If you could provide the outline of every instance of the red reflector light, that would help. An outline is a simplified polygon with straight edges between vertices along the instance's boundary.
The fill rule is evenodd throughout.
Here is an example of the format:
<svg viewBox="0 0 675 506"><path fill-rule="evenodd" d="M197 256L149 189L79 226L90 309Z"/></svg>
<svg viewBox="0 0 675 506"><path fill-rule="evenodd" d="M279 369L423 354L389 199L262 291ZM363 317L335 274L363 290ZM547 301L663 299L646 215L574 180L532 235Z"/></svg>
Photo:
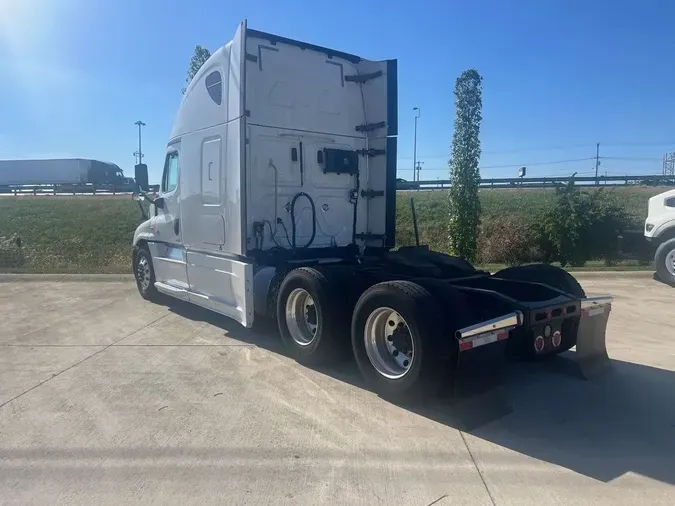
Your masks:
<svg viewBox="0 0 675 506"><path fill-rule="evenodd" d="M465 351L471 349L473 346L473 342L471 341L467 341L463 342L460 342L459 346L459 350L461 351Z"/></svg>
<svg viewBox="0 0 675 506"><path fill-rule="evenodd" d="M507 339L509 335L508 331L503 331L505 332L501 332L497 333L497 340L503 340Z"/></svg>
<svg viewBox="0 0 675 506"><path fill-rule="evenodd" d="M560 346L562 338L560 331L556 331L553 333L552 340L552 345L556 348Z"/></svg>
<svg viewBox="0 0 675 506"><path fill-rule="evenodd" d="M542 336L537 336L534 341L534 345L536 352L541 352L544 348L544 340Z"/></svg>

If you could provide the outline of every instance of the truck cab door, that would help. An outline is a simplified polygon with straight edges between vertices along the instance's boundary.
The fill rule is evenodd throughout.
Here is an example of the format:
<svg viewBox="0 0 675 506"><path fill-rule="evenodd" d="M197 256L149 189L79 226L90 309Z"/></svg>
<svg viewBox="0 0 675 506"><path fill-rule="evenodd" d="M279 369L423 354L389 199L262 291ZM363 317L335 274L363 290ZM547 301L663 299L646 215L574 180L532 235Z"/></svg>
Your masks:
<svg viewBox="0 0 675 506"><path fill-rule="evenodd" d="M152 218L151 227L154 233L155 241L149 244L154 266L156 281L155 285L158 290L172 296L187 300L189 287L187 278L186 255L182 240L180 217L180 155L176 145L172 145L166 156L159 196L155 206L157 214Z"/></svg>

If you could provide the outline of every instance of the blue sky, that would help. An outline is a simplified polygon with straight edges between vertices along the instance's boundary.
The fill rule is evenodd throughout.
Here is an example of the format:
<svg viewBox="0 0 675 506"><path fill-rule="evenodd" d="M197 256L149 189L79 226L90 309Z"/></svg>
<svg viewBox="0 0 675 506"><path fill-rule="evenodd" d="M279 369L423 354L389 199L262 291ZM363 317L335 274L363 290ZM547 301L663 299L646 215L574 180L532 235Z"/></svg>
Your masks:
<svg viewBox="0 0 675 506"><path fill-rule="evenodd" d="M601 173L660 173L662 153L675 150L675 68L673 64L675 1L579 0L405 1L193 0L0 0L0 159L63 156L89 157L113 161L132 176L137 139L135 120L145 120L144 148L152 179L158 180L167 140L193 48L199 43L213 50L229 40L242 19L247 18L251 27L376 59L399 58L399 176L411 179L413 140L413 106L419 106L418 157L424 164L422 179L445 179L454 112L453 91L456 76L473 66L484 76L481 173L485 177L515 177L518 165L527 165L530 176L593 173L596 142L600 142Z"/></svg>

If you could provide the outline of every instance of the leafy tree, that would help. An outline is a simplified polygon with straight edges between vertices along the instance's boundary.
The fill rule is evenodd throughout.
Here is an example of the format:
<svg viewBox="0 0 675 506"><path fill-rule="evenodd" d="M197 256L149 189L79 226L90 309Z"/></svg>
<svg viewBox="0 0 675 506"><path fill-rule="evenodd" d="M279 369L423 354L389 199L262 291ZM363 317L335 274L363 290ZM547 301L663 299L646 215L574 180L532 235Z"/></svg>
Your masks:
<svg viewBox="0 0 675 506"><path fill-rule="evenodd" d="M186 82L188 86L192 80L199 70L204 63L210 58L211 54L209 50L205 48L200 45L196 45L190 63L187 74ZM187 87L182 89L183 95L186 91Z"/></svg>
<svg viewBox="0 0 675 506"><path fill-rule="evenodd" d="M481 210L478 195L480 176L478 165L481 153L479 136L482 117L482 78L476 70L470 69L463 72L456 81L455 94L456 115L449 164L451 185L448 191L449 215L449 249L452 254L463 258L471 262L475 260L477 249L477 238Z"/></svg>
<svg viewBox="0 0 675 506"><path fill-rule="evenodd" d="M542 237L542 248L545 252L547 261L558 260L562 266L571 265L576 267L581 266L588 260L602 258L610 265L618 256L618 235L629 226L629 218L625 208L614 193L604 191L604 189L588 192L582 192L571 182L556 189L556 203L548 209L543 218Z"/></svg>

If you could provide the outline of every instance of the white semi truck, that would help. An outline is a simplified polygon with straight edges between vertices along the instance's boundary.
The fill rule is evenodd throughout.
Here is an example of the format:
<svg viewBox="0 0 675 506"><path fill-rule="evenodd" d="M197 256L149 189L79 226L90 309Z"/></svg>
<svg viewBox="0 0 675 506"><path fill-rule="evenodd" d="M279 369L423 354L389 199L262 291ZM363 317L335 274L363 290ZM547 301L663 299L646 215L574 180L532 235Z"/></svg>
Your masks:
<svg viewBox="0 0 675 506"><path fill-rule="evenodd" d="M648 205L648 214L645 224L644 234L646 238L655 248L654 262L657 274L661 280L675 286L675 190L670 190L650 198Z"/></svg>
<svg viewBox="0 0 675 506"><path fill-rule="evenodd" d="M605 333L612 297L588 297L575 279L563 270L546 265L509 268L495 274L479 271L463 260L417 246L395 249L397 113L397 61L376 61L246 28L243 22L232 41L214 53L191 81L177 114L167 148L159 196L138 195L151 201L150 217L137 228L133 240L133 269L142 298L153 300L166 295L216 311L250 328L257 319L274 318L288 352L305 365L326 362L351 353L372 388L386 397L410 396L442 382L447 373L475 372L486 376L492 369L487 360L502 359L507 351L532 358L545 358L576 346L581 371L589 377L608 368ZM147 167L137 166L136 182L147 181Z"/></svg>

